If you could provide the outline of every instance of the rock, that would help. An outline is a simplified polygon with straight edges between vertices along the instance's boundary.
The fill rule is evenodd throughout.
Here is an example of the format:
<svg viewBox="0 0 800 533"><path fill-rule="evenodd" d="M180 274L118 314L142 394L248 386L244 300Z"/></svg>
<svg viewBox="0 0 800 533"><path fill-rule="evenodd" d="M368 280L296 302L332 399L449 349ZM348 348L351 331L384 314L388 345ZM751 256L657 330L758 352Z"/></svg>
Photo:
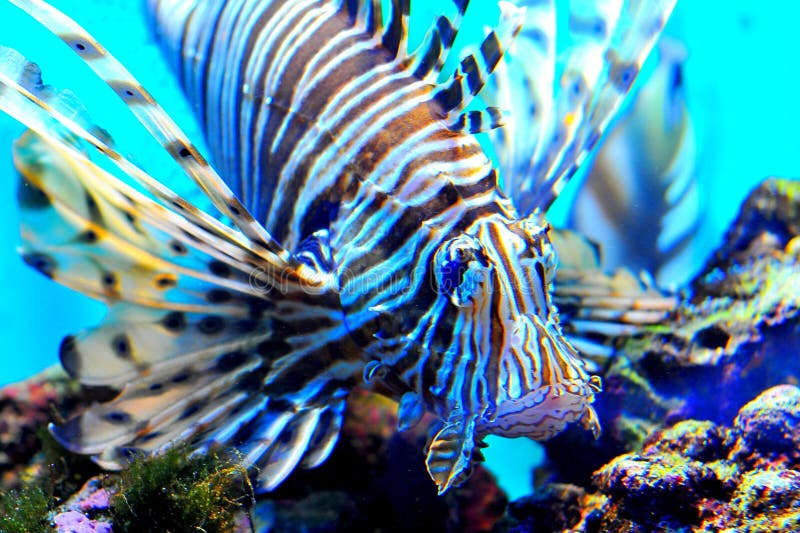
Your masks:
<svg viewBox="0 0 800 533"><path fill-rule="evenodd" d="M765 459L771 462L786 463L791 466L796 466L800 460L800 388L788 385L774 387L766 391L744 406L740 411L734 422L740 436L734 453L740 461L753 461L753 455L757 459Z"/></svg>
<svg viewBox="0 0 800 533"><path fill-rule="evenodd" d="M645 447L650 454L661 453L674 453L693 460L705 462L724 460L728 455L733 442L731 431L727 428L708 421L687 420L679 422L672 426L658 430L649 435L645 441Z"/></svg>
<svg viewBox="0 0 800 533"><path fill-rule="evenodd" d="M595 441L578 428L570 428L545 444L548 460L547 468L553 480L586 486L597 469L617 455L643 449L645 436L657 429L686 419L709 420L719 424L729 424L741 405L769 386L800 382L800 316L800 181L768 179L750 194L719 248L688 287L678 295L677 306L662 323L642 328L634 335L614 337L606 341L614 351L610 359L602 364L604 388L594 404L604 430L601 438ZM771 429L764 429L775 439Z"/></svg>
<svg viewBox="0 0 800 533"><path fill-rule="evenodd" d="M45 475L56 483L53 489L56 496L65 496L77 489L87 478L98 473L100 469L87 459L75 456L62 460L56 459L65 457L62 450L48 434L46 428L56 415L58 409L71 410L77 405L91 402L97 399L107 399L113 394L105 389L93 388L82 388L69 379L60 366L53 366L24 381L0 388L0 474L2 478L0 486L5 489L21 487L20 477L30 477ZM54 465L49 471L45 473L45 466ZM73 479L71 474L78 474L78 479ZM65 469L72 473L66 474Z"/></svg>
<svg viewBox="0 0 800 533"><path fill-rule="evenodd" d="M366 513L360 512L358 506L347 493L323 491L310 494L306 498L298 500L264 500L257 505L254 515L256 530L274 533L292 533L298 531L304 531L308 533L326 533L332 531L368 531L368 520L366 520Z"/></svg>
<svg viewBox="0 0 800 533"><path fill-rule="evenodd" d="M785 531L796 530L800 525L800 471L781 469L749 472L743 475L741 482L731 501L732 526L748 527L752 531Z"/></svg>
<svg viewBox="0 0 800 533"><path fill-rule="evenodd" d="M72 495L61 507L62 509L79 511L84 512L99 512L108 511L110 504L110 498L115 492L113 488L106 488L103 476L97 476L88 480L81 489Z"/></svg>
<svg viewBox="0 0 800 533"><path fill-rule="evenodd" d="M574 528L582 519L587 507L591 504L593 497L580 487L568 484L559 484L555 483L550 485L544 490L533 495L522 498L509 504L507 516L495 526L495 532L521 533L537 531L557 531Z"/></svg>
<svg viewBox="0 0 800 533"><path fill-rule="evenodd" d="M798 425L798 401L800 389L789 385L781 385L767 390L741 408L732 427L725 427L710 421L687 420L654 432L647 437L640 452L623 454L595 471L592 486L550 484L540 493L511 503L506 517L498 523L495 531L520 533L549 531L618 532L685 531L767 532L800 530L800 462L796 461Z"/></svg>
<svg viewBox="0 0 800 533"><path fill-rule="evenodd" d="M0 391L0 470L4 475L3 483L6 487L17 485L14 478L27 464L40 447L39 439L37 433L49 422L50 406L59 397L61 384L57 379L58 370L54 367L45 379L36 378L7 386Z"/></svg>
<svg viewBox="0 0 800 533"><path fill-rule="evenodd" d="M60 505L53 520L59 533L112 533L111 519L109 515L110 497L114 489L108 490L104 485L104 477L96 476L87 481L82 488Z"/></svg>

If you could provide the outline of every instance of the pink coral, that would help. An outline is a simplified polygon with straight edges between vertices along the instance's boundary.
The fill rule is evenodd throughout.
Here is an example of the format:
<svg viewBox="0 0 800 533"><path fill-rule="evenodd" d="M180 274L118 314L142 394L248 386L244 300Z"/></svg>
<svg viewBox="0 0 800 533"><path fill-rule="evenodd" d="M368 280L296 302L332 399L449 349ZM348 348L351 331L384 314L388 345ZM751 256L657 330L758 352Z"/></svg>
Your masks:
<svg viewBox="0 0 800 533"><path fill-rule="evenodd" d="M67 511L56 516L54 522L59 533L112 533L112 529L111 524L90 519L82 513L75 511Z"/></svg>

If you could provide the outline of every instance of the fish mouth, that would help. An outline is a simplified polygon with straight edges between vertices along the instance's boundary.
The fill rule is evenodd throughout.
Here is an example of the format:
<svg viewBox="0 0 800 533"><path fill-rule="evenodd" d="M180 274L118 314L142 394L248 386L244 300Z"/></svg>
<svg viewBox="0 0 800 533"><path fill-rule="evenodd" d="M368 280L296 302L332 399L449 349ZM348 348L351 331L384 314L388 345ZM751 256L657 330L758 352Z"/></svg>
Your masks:
<svg viewBox="0 0 800 533"><path fill-rule="evenodd" d="M565 383L553 386L544 386L515 399L507 399L499 404L492 419L482 421L479 431L506 437L517 437L526 436L535 440L547 440L563 430L567 425L577 421L586 421L596 417L591 404L594 398L594 392L587 383L577 382Z"/></svg>

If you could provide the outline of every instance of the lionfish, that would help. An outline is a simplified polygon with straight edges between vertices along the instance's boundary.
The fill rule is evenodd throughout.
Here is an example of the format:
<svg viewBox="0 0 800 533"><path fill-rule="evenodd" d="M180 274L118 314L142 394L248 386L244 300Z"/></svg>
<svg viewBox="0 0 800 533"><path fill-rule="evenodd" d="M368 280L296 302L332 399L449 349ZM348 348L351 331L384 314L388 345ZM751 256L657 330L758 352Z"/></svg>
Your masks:
<svg viewBox="0 0 800 533"><path fill-rule="evenodd" d="M197 453L219 446L234 449L254 470L259 490L271 490L298 466L313 467L324 461L337 441L349 392L359 385L396 399L401 431L433 414L426 466L441 493L465 480L488 434L547 439L577 420L597 435L600 427L592 403L601 384L561 329L553 295L557 261L545 213L564 185L598 143L672 10L674 0L574 1L567 10L572 44L563 64L556 64L555 0L500 1L500 21L448 76L442 73L469 0L452 0L453 16L436 16L420 46L408 51L409 0L392 0L385 20L379 0L148 0L150 18L206 134L215 167L211 166L140 83L82 27L41 0L9 0L62 39L116 94L194 183L194 195L171 188L119 152L105 129L94 124L75 97L42 84L39 69L14 50L4 49L0 61L0 108L30 129L15 144L24 260L44 275L107 303L109 312L100 325L63 339L59 356L66 371L83 384L117 388L120 395L50 429L69 451L91 455L106 468L122 468L132 457L156 454L184 441ZM495 167L475 136L503 124L505 107L518 127L499 131L493 140L499 163ZM515 61L502 61L516 37Z"/></svg>

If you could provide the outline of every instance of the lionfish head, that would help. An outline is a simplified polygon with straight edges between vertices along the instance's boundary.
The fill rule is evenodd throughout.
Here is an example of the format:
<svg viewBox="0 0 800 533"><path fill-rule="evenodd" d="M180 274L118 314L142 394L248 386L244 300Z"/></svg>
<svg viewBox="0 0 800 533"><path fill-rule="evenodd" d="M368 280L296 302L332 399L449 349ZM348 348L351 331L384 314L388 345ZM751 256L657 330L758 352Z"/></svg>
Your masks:
<svg viewBox="0 0 800 533"><path fill-rule="evenodd" d="M569 423L579 420L597 436L600 428L592 405L594 393L600 391L600 379L585 372L584 362L562 332L551 294L557 259L548 234L550 227L537 213L521 220L511 221L497 217L479 222L467 232L442 244L435 257L435 272L440 294L446 295L457 311L450 353L460 352L459 361L471 361L463 372L474 379L448 379L450 383L471 383L471 391L448 394L452 408L480 413L475 425L478 435L491 433L506 436L527 436L539 440L550 438ZM445 382L439 386L447 390Z"/></svg>

